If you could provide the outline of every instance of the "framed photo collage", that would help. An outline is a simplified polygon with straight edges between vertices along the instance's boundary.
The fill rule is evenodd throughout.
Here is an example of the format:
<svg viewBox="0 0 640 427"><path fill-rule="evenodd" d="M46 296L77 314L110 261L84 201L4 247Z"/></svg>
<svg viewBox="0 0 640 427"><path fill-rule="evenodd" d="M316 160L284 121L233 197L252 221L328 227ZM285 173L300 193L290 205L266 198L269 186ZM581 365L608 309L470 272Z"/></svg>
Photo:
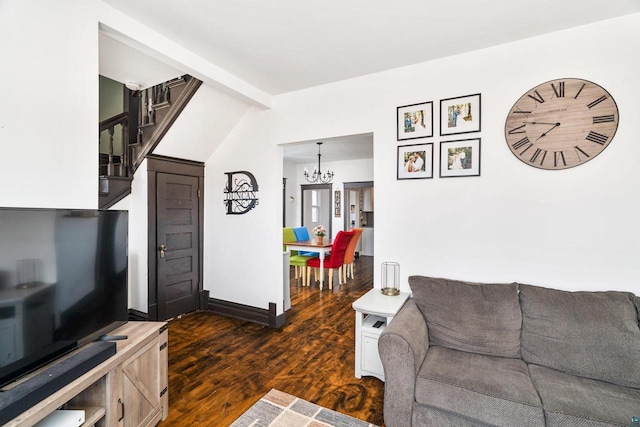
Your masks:
<svg viewBox="0 0 640 427"><path fill-rule="evenodd" d="M481 137L454 139L456 135L462 135L476 133L481 131L481 93L439 100L439 121L440 137L448 139L440 141L438 159L440 178L457 177L480 176ZM397 179L416 179L433 178L434 170L434 142L419 142L413 140L434 137L434 122L433 101L401 106L397 107L397 141L410 141L414 143L397 146Z"/></svg>

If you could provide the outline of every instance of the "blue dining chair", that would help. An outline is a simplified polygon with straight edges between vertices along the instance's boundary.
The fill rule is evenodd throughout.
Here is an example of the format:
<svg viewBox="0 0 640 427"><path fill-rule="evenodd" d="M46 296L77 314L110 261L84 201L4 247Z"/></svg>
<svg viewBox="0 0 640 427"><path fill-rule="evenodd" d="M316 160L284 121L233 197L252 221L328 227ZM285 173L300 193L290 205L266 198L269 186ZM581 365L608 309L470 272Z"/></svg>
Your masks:
<svg viewBox="0 0 640 427"><path fill-rule="evenodd" d="M301 241L310 240L310 236L306 227L295 227L293 229L296 239L296 241ZM314 257L318 257L319 255L318 253L312 252L300 252L299 255L304 256Z"/></svg>

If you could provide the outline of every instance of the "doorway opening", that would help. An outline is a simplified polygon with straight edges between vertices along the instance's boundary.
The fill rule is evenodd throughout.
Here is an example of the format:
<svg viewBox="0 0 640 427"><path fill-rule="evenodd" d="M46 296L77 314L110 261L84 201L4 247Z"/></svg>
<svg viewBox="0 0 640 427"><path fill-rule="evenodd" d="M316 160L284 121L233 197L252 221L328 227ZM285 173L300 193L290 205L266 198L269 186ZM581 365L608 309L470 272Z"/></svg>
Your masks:
<svg viewBox="0 0 640 427"><path fill-rule="evenodd" d="M332 184L315 184L313 185L301 185L301 225L311 231L316 225L324 225L327 230L328 236L332 236L332 220L331 222L332 208L331 198L332 190Z"/></svg>
<svg viewBox="0 0 640 427"><path fill-rule="evenodd" d="M364 255L373 256L374 203L374 181L362 181L358 182L344 182L344 208L345 212L344 219L344 229L347 230L354 228L362 228L363 232L356 246L356 256Z"/></svg>
<svg viewBox="0 0 640 427"><path fill-rule="evenodd" d="M336 198L331 197L329 203L333 205L333 210L323 225L337 230L343 227L343 218L347 214L344 202L337 205L336 200L340 201L344 191L343 182L373 180L373 133L358 134L329 137L304 141L291 142L282 144L283 170L283 186L282 203L283 217L282 221L284 227L294 227L302 225L302 187L318 185L307 182L304 177L305 168L312 170L317 164L317 157L318 153L317 142L322 141L322 170L331 169L335 174L331 194L339 193Z"/></svg>

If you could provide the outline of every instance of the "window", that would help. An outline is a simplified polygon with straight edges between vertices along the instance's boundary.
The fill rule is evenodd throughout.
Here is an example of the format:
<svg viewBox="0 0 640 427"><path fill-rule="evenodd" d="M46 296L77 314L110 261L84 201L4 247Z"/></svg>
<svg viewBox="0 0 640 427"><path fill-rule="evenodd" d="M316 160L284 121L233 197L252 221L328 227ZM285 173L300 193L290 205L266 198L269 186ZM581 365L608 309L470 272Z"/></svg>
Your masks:
<svg viewBox="0 0 640 427"><path fill-rule="evenodd" d="M311 193L311 220L314 224L315 223L319 222L319 215L320 203L319 192L316 190L312 190Z"/></svg>

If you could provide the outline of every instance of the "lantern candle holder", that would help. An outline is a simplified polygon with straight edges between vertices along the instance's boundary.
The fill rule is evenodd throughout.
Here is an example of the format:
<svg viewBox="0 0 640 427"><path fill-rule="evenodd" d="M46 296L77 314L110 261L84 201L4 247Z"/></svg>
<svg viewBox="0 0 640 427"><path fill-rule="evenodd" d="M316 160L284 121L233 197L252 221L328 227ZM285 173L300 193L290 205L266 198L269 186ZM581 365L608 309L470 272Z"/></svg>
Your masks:
<svg viewBox="0 0 640 427"><path fill-rule="evenodd" d="M382 289L381 290L382 294L389 296L396 296L400 294L400 270L399 263L395 262L383 262L382 265L381 281L382 285Z"/></svg>

